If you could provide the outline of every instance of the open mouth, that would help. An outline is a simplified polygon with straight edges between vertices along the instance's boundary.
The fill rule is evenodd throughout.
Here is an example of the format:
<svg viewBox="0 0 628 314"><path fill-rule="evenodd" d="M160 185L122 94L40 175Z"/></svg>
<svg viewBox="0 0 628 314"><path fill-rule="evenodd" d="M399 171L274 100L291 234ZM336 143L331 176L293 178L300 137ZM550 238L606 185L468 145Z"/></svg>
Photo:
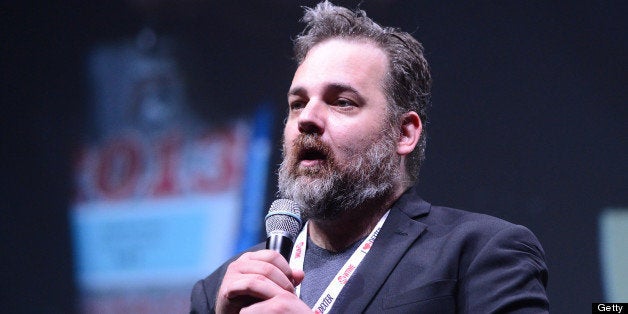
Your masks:
<svg viewBox="0 0 628 314"><path fill-rule="evenodd" d="M300 168L304 171L316 171L320 170L320 167L328 163L333 163L333 155L331 149L317 137L311 135L301 134L293 142L293 147L296 161L294 165L297 169Z"/></svg>
<svg viewBox="0 0 628 314"><path fill-rule="evenodd" d="M327 158L327 153L322 150L314 148L305 148L299 151L298 158L299 163L305 166L309 166L317 164L324 162Z"/></svg>

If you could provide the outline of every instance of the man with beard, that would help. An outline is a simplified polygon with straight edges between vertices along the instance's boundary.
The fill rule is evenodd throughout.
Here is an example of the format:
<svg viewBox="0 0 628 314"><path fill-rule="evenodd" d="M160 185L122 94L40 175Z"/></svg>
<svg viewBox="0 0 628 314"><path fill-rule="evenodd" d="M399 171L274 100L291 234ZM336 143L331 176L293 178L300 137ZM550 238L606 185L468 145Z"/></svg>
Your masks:
<svg viewBox="0 0 628 314"><path fill-rule="evenodd" d="M311 9L307 9L303 19L308 25L295 42L295 54L298 66L288 93L289 110L284 131L284 158L279 170L279 195L297 203L308 222L299 235L305 249L304 257L287 261L277 252L267 250L260 244L221 267L208 277L196 284L192 293L192 312L247 313L322 313L396 312L401 313L483 313L506 312L536 313L549 311L546 293L547 271L541 246L530 230L493 217L432 205L420 199L414 186L425 149L425 125L431 79L421 44L407 33L378 25L360 11L355 12L324 2Z"/></svg>

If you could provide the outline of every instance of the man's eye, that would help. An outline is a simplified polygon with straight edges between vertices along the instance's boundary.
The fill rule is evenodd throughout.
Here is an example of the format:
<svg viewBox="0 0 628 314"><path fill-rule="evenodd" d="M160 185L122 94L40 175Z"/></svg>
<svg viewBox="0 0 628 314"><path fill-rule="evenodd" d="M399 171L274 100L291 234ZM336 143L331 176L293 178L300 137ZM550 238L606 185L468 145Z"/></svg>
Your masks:
<svg viewBox="0 0 628 314"><path fill-rule="evenodd" d="M290 110L296 110L301 109L305 107L305 103L298 101L293 101L295 102L291 102L289 105Z"/></svg>
<svg viewBox="0 0 628 314"><path fill-rule="evenodd" d="M355 104L351 101L347 99L341 99L343 98L336 100L335 105L339 107L348 107L355 106Z"/></svg>

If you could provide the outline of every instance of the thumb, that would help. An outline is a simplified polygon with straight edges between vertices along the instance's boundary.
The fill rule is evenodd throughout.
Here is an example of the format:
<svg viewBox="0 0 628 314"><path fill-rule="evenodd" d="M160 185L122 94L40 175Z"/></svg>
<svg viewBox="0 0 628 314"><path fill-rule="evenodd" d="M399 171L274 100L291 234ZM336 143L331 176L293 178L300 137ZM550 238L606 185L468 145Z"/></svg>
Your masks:
<svg viewBox="0 0 628 314"><path fill-rule="evenodd" d="M305 274L303 270L292 269L292 280L293 284L295 287L297 286L303 281Z"/></svg>

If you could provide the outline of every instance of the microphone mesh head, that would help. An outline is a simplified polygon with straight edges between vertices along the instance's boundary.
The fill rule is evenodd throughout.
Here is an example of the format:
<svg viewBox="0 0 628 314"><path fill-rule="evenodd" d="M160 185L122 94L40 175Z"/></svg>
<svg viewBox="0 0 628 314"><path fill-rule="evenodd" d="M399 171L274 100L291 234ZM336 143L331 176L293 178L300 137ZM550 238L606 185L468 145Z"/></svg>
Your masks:
<svg viewBox="0 0 628 314"><path fill-rule="evenodd" d="M296 203L287 199L278 199L273 202L265 219L266 230L268 237L273 232L279 231L288 233L293 242L295 240L301 228L301 220L300 211Z"/></svg>

